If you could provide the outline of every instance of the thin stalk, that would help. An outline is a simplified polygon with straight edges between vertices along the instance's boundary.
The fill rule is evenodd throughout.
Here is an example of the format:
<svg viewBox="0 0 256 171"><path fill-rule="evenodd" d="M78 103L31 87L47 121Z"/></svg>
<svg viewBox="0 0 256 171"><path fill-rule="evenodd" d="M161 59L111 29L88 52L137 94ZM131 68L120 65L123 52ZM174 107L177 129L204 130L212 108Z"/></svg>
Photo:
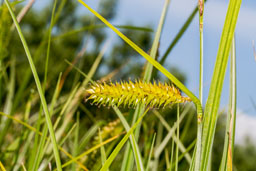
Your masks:
<svg viewBox="0 0 256 171"><path fill-rule="evenodd" d="M42 150L42 148L45 143L46 138L47 134L47 126L45 125L43 129L43 135L41 138L39 144L38 141L38 135L36 135L34 146L34 149L32 153L33 158L37 159L35 160L31 160L32 163L33 161L33 170L37 170L39 168L37 168L39 164L40 160L40 158L39 156L43 157ZM45 93L47 80L48 71L49 57L50 53L51 37L52 28L53 28L54 15L57 3L58 0L55 0L54 3L52 12L51 17L51 21L50 26L48 32L48 42L46 59L45 66L44 75L44 79L42 89L43 87L43 93ZM40 105L40 110L38 114L38 116L37 129L40 130L40 125L42 114L42 105ZM50 115L52 111L50 109Z"/></svg>
<svg viewBox="0 0 256 171"><path fill-rule="evenodd" d="M236 71L236 52L235 37L232 42L231 55L231 63L232 81L231 80L232 88L232 92L231 107L231 111L232 117L231 115L232 121L230 125L230 131L231 133L229 142L230 146L229 151L230 149L231 157L231 161L233 161L234 148L235 136L236 118L236 113L237 95L237 88Z"/></svg>
<svg viewBox="0 0 256 171"><path fill-rule="evenodd" d="M174 139L172 139L172 146L171 151L170 162L170 166L169 171L171 171L173 166L173 158L174 154L173 156L174 150ZM178 148L178 147L177 146L177 148Z"/></svg>
<svg viewBox="0 0 256 171"><path fill-rule="evenodd" d="M199 79L200 77L199 86L199 98L201 102L202 105L203 101L203 54L204 56L203 51L203 23L204 7L204 0L199 0L199 25L200 41L200 75Z"/></svg>
<svg viewBox="0 0 256 171"><path fill-rule="evenodd" d="M79 136L79 132L80 118L79 120L80 116L80 114L78 111L76 119L76 125L77 123L76 129L74 135L74 146L72 154L73 156L77 156L79 152L78 149ZM71 167L71 170L74 171L77 169L75 164L73 163Z"/></svg>
<svg viewBox="0 0 256 171"><path fill-rule="evenodd" d="M203 24L204 6L204 0L198 0L199 21L199 25L200 43L200 67L199 84L199 97L202 107L203 101ZM198 122L197 129L197 145L195 164L195 170L199 170L200 164L200 160L202 149L202 144L201 140L202 134L202 130L203 126L201 122Z"/></svg>
<svg viewBox="0 0 256 171"><path fill-rule="evenodd" d="M156 135L156 133L154 133L152 141L150 150L147 162L145 171L148 171L149 169L149 165L151 158L151 157L153 153L153 149L155 141Z"/></svg>
<svg viewBox="0 0 256 171"><path fill-rule="evenodd" d="M49 59L50 53L51 41L51 37L52 29L54 25L53 20L54 22L54 17L55 11L57 4L58 0L55 0L54 3L54 4L51 17L51 22L50 27L48 33L48 38L47 53L46 58L45 69L44 80L43 89L45 90L47 79L48 69Z"/></svg>
<svg viewBox="0 0 256 171"><path fill-rule="evenodd" d="M8 0L5 0L5 2L11 15L14 22L19 35L23 45L33 74L36 84L41 101L44 110L45 116L45 117L48 127L52 144L53 146L56 163L58 171L62 171L60 157L56 140L50 116L45 98L43 92L39 78L33 61L32 57L25 39L22 33L21 29L10 5Z"/></svg>
<svg viewBox="0 0 256 171"><path fill-rule="evenodd" d="M175 166L175 170L178 171L178 156L179 150L178 149L179 145L179 141L177 141L176 146L176 151L175 164L176 162ZM179 115L180 113L179 108L179 104L177 104L177 139L179 139Z"/></svg>

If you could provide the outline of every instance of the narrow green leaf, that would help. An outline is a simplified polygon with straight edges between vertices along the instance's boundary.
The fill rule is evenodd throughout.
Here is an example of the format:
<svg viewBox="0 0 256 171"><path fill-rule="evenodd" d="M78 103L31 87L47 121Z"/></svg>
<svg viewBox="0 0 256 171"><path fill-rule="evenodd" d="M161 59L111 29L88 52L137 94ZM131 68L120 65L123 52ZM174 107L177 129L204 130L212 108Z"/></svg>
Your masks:
<svg viewBox="0 0 256 171"><path fill-rule="evenodd" d="M148 171L149 170L149 166L152 154L153 154L153 150L156 136L156 133L154 133L154 134L151 145L149 154L147 162L145 171Z"/></svg>
<svg viewBox="0 0 256 171"><path fill-rule="evenodd" d="M232 165L234 149L235 128L236 118L236 62L235 43L235 39L233 39L231 49L231 59L230 66L231 64L230 71L230 85L229 89L230 89L229 107L227 115L226 124L225 139L223 153L222 158L221 165L219 170L223 171L228 170L232 170Z"/></svg>
<svg viewBox="0 0 256 171"><path fill-rule="evenodd" d="M136 139L133 133L131 133L130 140L132 148L135 158L136 163L137 165L137 169L139 170L143 170L143 163L141 155L139 150L138 145L136 141ZM130 129L130 127L120 110L115 106L113 106L113 108L120 120L125 128L126 131L128 132ZM124 158L125 159L129 158L129 156L125 155ZM122 166L122 168L126 168L124 167Z"/></svg>
<svg viewBox="0 0 256 171"><path fill-rule="evenodd" d="M219 45L219 49L217 55L214 71L210 88L209 94L206 105L204 119L202 141L202 153L200 166L200 170L207 170L209 164L209 160L211 153L217 119L217 115L219 106L221 93L225 75L227 65L228 57L231 45L232 40L234 35L235 28L242 0L230 0L228 9L223 30L221 38Z"/></svg>
<svg viewBox="0 0 256 171"><path fill-rule="evenodd" d="M101 162L103 166L106 160L106 154L104 146L102 146L100 147L101 157ZM101 131L102 130L98 129L99 135L98 133L99 137L99 142L100 144L104 141L102 141Z"/></svg>
<svg viewBox="0 0 256 171"><path fill-rule="evenodd" d="M100 170L102 171L106 171L110 166L113 161L121 149L124 145L127 140L131 134L136 128L143 118L147 113L148 109L147 109L131 128L126 134L123 138L119 143L117 146L108 158L106 162L105 162L103 166Z"/></svg>
<svg viewBox="0 0 256 171"><path fill-rule="evenodd" d="M179 140L179 123L180 125L179 118L180 112L179 108L179 104L177 104L177 123L176 121L177 125L177 139ZM176 143L176 155L175 160L176 158L175 163L175 170L178 171L178 154L179 150L178 149L179 145L179 141L178 140Z"/></svg>

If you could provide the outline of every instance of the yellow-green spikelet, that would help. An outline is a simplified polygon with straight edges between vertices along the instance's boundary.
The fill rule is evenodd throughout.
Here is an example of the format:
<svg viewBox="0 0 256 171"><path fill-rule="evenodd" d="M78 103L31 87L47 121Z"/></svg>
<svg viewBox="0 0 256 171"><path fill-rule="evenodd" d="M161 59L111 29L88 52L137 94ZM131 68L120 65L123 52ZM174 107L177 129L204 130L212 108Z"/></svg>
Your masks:
<svg viewBox="0 0 256 171"><path fill-rule="evenodd" d="M139 103L143 103L145 105L153 108L157 107L164 107L169 104L176 103L183 103L187 101L191 101L191 99L187 97L183 97L178 89L172 85L164 84L158 82L158 85L155 81L152 85L152 83L146 83L139 81L134 82L130 81L129 82L113 83L112 82L108 84L104 82L105 83L97 83L91 86L87 91L90 95L88 99L93 99L92 103L99 105L105 105L109 106L114 105L120 106L121 105L125 106L134 107Z"/></svg>

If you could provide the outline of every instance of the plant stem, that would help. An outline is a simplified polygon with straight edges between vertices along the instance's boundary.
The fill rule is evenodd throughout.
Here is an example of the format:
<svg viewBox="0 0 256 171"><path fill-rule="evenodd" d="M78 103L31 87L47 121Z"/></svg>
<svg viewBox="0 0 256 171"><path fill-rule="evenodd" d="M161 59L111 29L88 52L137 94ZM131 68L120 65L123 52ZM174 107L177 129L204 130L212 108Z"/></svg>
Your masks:
<svg viewBox="0 0 256 171"><path fill-rule="evenodd" d="M176 150L175 165L175 170L178 171L178 154L179 150L178 149L179 145L179 141L178 140L176 146ZM179 113L180 115L179 108L179 104L177 104L177 139L179 139L179 123L180 125L179 120Z"/></svg>
<svg viewBox="0 0 256 171"><path fill-rule="evenodd" d="M199 21L199 25L200 43L200 67L199 84L199 98L202 106L203 102L203 23L204 5L204 0L198 0ZM198 122L197 129L197 145L196 152L195 170L199 170L200 165L200 161L202 148L201 142L202 134L202 122Z"/></svg>

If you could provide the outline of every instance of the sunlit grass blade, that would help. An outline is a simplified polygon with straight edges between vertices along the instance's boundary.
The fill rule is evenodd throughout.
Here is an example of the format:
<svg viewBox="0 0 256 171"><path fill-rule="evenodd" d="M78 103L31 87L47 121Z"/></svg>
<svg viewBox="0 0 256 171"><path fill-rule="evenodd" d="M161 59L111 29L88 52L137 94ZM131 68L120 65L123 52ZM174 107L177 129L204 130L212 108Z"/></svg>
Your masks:
<svg viewBox="0 0 256 171"><path fill-rule="evenodd" d="M220 102L221 93L225 75L227 65L228 57L230 50L231 44L234 34L236 24L241 4L241 0L230 0L229 5L221 38L219 45L219 49L217 55L214 71L210 88L209 94L206 105L205 111L203 128L202 143L202 153L200 161L200 170L205 170L208 168L214 136L217 119L217 115Z"/></svg>
<svg viewBox="0 0 256 171"><path fill-rule="evenodd" d="M156 59L156 55L157 53L158 47L160 40L161 34L164 24L165 20L169 5L170 1L171 0L165 0L165 2L162 12L161 16L156 33L155 32L155 37L153 43L150 53L150 56L154 59ZM149 82L151 78L153 66L151 63L147 63L147 65L145 71L144 80L147 82Z"/></svg>
<svg viewBox="0 0 256 171"><path fill-rule="evenodd" d="M44 78L42 87L43 91L43 93L45 93L47 80L48 71L49 57L50 55L51 39L53 24L54 17L55 11L57 4L57 0L55 0L52 11L51 17L51 21L48 33L48 43L47 48L44 74ZM40 140L41 140L37 146L38 137L35 138L34 149L34 151L32 151L32 156L31 158L35 159L34 161L30 160L30 163L33 163L33 170L37 170L38 169L37 166L39 165L39 161L40 157L38 156L43 156L42 148L45 143L45 139L47 135L47 126L45 123L44 128L43 135ZM40 110L38 115L38 119L37 128L40 129L41 116L42 108L41 110L42 105L40 105ZM50 117L52 113L52 112L50 109L49 111ZM35 148L36 148L37 148L36 151ZM29 166L31 166L30 164ZM37 147L38 145L38 148ZM39 153L36 153L37 152ZM30 170L30 167L29 168Z"/></svg>
<svg viewBox="0 0 256 171"><path fill-rule="evenodd" d="M232 171L233 160L234 148L235 133L236 113L236 65L236 61L235 42L235 37L232 42L231 49L230 76L230 85L229 89L230 89L229 107L227 115L226 130L225 135L225 139L223 152L222 159L221 163L220 168L221 171L226 171L224 170Z"/></svg>
<svg viewBox="0 0 256 171"><path fill-rule="evenodd" d="M101 160L103 166L106 160L106 154L104 146L103 145L100 149L101 155ZM99 142L100 144L104 141L102 141L101 130L99 129L98 128L99 132L98 130L99 134Z"/></svg>
<svg viewBox="0 0 256 171"><path fill-rule="evenodd" d="M198 9L198 7L195 7L194 9L182 27L177 34L174 39L169 46L162 57L159 63L162 65L164 64L169 54L177 43L181 38L187 29L190 25L194 18L197 13Z"/></svg>
<svg viewBox="0 0 256 171"><path fill-rule="evenodd" d="M83 151L83 150L89 142L89 141L96 133L99 128L103 123L104 122L99 122L95 124L86 132L86 133L81 139L79 142L78 151Z"/></svg>
<svg viewBox="0 0 256 171"><path fill-rule="evenodd" d="M59 153L55 136L51 121L50 115L48 110L47 105L43 92L39 78L31 55L25 39L23 35L19 25L15 16L12 10L8 1L9 0L5 0L7 6L14 22L21 40L23 45L33 74L41 101L44 111L47 125L50 133L51 141L53 146L55 157L56 163L58 170L58 171L62 171L61 164Z"/></svg>
<svg viewBox="0 0 256 171"><path fill-rule="evenodd" d="M84 31L88 31L97 29L104 28L107 26L103 24L96 24L94 25L84 26L84 27L74 30L66 32L67 33L63 33L52 38L53 41L62 38L69 36L74 36L72 35L80 33ZM144 27L140 27L129 25L115 25L116 28L131 30L138 31L148 32L152 32L154 31L150 28Z"/></svg>
<svg viewBox="0 0 256 171"><path fill-rule="evenodd" d="M236 121L236 116L237 92L237 84L236 63L236 49L235 38L233 38L232 46L231 51L231 78L232 78L230 82L231 83L230 87L232 87L231 90L232 90L231 95L230 109L231 113L230 129L229 129L231 133L229 140L229 146L228 151L229 157L228 159L232 162L228 162L228 166L229 170L232 170L233 160L234 156L234 152L235 144L234 146L235 140ZM231 167L230 165L231 163Z"/></svg>
<svg viewBox="0 0 256 171"><path fill-rule="evenodd" d="M152 112L159 118L159 119L162 125L167 129L168 133L162 141L155 150L154 155L155 157L159 157L160 155L163 151L170 139L172 138L177 145L178 143L178 146L177 146L183 154L186 150L186 149L182 143L175 134L175 130L177 129L177 122L175 123L173 127L170 127L168 123L165 120L160 114L159 112L155 111ZM185 115L187 115L188 112L191 108L191 106L188 106L181 114L180 119L179 117L179 122L180 122L184 119ZM185 157L189 164L191 163L191 156L188 154L186 154Z"/></svg>
<svg viewBox="0 0 256 171"><path fill-rule="evenodd" d="M152 140L149 154L148 159L146 164L146 168L145 171L148 171L149 169L149 168L151 157L153 153L154 144L155 144L156 133L155 132Z"/></svg>
<svg viewBox="0 0 256 171"><path fill-rule="evenodd" d="M106 42L102 49L96 58L90 70L87 75L89 77L86 77L86 79L83 81L82 86L84 87L89 83L90 79L87 78L93 78L92 77L95 73L98 68L100 61L101 63L102 58L110 43L109 41L107 42Z"/></svg>
<svg viewBox="0 0 256 171"><path fill-rule="evenodd" d="M180 116L179 104L177 104L177 130L176 128L177 132L177 139L179 140L179 127L180 123L179 114ZM178 171L178 161L179 147L178 149L179 145L179 141L177 141L176 142L176 155L175 160L176 158L175 163L175 170Z"/></svg>
<svg viewBox="0 0 256 171"><path fill-rule="evenodd" d="M39 165L40 161L44 154L43 149L43 147L45 144L46 139L47 135L47 124L44 124L44 125L41 138L40 137L40 142L38 146L37 151L36 151L38 155L35 155L35 158L32 160L31 158L31 162L28 164L32 164L28 167L30 170L32 166L32 170L37 170L37 169ZM50 114L52 115L54 107L56 103L58 97L60 93L60 82L62 74L60 74L58 78L58 79L54 93L50 106L49 111ZM39 125L41 124L39 123L38 123Z"/></svg>
<svg viewBox="0 0 256 171"><path fill-rule="evenodd" d="M157 135L156 137L156 141L155 148L158 148L160 145L162 141L163 135L164 135L163 133L164 129L162 128L164 128L162 123L160 122L158 122L157 130L156 135ZM159 162L159 157L155 156L154 155L154 159L152 165L152 171L156 171L158 170Z"/></svg>
<svg viewBox="0 0 256 171"><path fill-rule="evenodd" d="M108 158L106 162L104 164L101 169L101 171L104 171L108 169L115 158L121 149L124 145L127 140L131 134L136 128L143 118L147 113L148 109L139 117L139 118L136 122L126 134L122 139L114 150Z"/></svg>
<svg viewBox="0 0 256 171"><path fill-rule="evenodd" d="M77 113L76 122L77 126L76 127L74 138L74 146L72 154L73 156L77 156L78 152L79 153L78 149L79 135L80 121L80 113ZM75 171L76 169L76 167L74 163L71 167L72 171Z"/></svg>
<svg viewBox="0 0 256 171"><path fill-rule="evenodd" d="M136 139L133 133L132 132L130 136L129 139L130 137L130 142L132 147L133 153L134 154L137 167L138 170L140 170L144 168L142 158L139 150L138 145L136 141ZM129 125L121 112L116 106L113 106L113 108L123 125L126 131L127 132L131 129ZM126 159L130 157L125 155L123 160L128 160ZM122 166L122 168L126 168L124 167ZM125 153L126 154L128 155L129 154ZM127 162L129 161L125 161Z"/></svg>
<svg viewBox="0 0 256 171"><path fill-rule="evenodd" d="M171 171L174 166L175 168L175 163L173 163L174 158L173 160L174 156L173 158L174 154L174 139L172 139L171 150L170 162L170 166L169 170Z"/></svg>

